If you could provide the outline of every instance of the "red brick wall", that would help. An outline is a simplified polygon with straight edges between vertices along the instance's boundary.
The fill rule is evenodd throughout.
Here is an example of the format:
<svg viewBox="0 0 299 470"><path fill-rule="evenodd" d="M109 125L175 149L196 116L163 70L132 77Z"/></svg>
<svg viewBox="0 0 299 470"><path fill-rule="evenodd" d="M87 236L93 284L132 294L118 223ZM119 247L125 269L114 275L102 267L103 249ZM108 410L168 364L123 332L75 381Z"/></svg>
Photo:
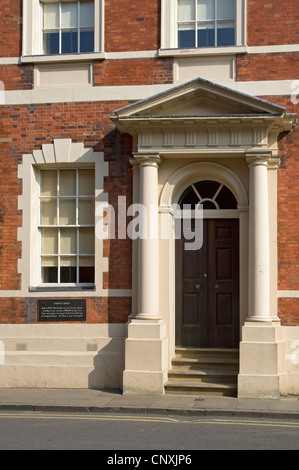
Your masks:
<svg viewBox="0 0 299 470"><path fill-rule="evenodd" d="M297 298L282 298L278 300L278 313L281 320L282 325L285 326L298 326L299 324L299 299Z"/></svg>
<svg viewBox="0 0 299 470"><path fill-rule="evenodd" d="M299 197L299 155L298 151L299 133L298 124L292 131L281 135L279 141L279 153L282 157L281 166L278 172L278 290L299 290L299 207L298 203ZM278 300L278 307L279 315L284 325L299 325L299 299L287 298L283 298ZM285 107L289 113L295 113L299 114L299 105L292 104L290 96L273 97L265 95L264 99Z"/></svg>
<svg viewBox="0 0 299 470"><path fill-rule="evenodd" d="M0 68L0 79L4 84L4 88L6 91L15 90L29 90L33 88L34 80L33 65L21 65L23 66L15 65L2 65Z"/></svg>
<svg viewBox="0 0 299 470"><path fill-rule="evenodd" d="M160 45L160 0L127 1L121 0L110 0L105 3L105 48L106 52L153 50L159 49Z"/></svg>
<svg viewBox="0 0 299 470"><path fill-rule="evenodd" d="M17 229L22 226L22 213L18 209L18 197L22 192L22 184L18 177L18 165L22 159L22 154L31 153L45 143L52 143L54 138L67 138L84 143L86 147L93 147L98 151L104 151L106 160L109 164L109 176L105 178L104 189L109 195L109 202L117 208L117 196L127 196L128 206L131 202L132 184L132 170L128 160L132 146L131 137L126 135L121 136L115 129L110 117L115 110L129 103L125 102L112 102L98 103L80 103L48 104L21 106L4 106L0 115L0 139L6 139L1 142L0 189L0 290L20 290L20 276L17 272L18 260L21 256L22 245L17 240ZM104 277L104 288L131 289L131 240L116 240L106 241L103 255L109 258L109 272ZM105 321L109 318L109 322L127 321L131 299L116 299L95 299L91 300L88 316L88 322ZM15 299L0 299L0 322L26 322L28 306L24 299L18 303ZM18 308L11 307L13 301Z"/></svg>
<svg viewBox="0 0 299 470"><path fill-rule="evenodd" d="M17 57L21 55L21 51L22 45L21 36L22 20L21 22L22 9L21 5L23 0L1 0L0 7L0 57Z"/></svg>
<svg viewBox="0 0 299 470"><path fill-rule="evenodd" d="M160 19L161 15L160 0L148 0L129 2L122 0L110 0L105 2L105 48L106 52L149 50L157 50L160 46ZM248 0L247 15L247 41L249 46L284 44L294 44L299 43L299 25L298 4L296 0L289 0L282 2L275 0ZM1 0L0 31L0 57L17 57L21 55L22 36L21 31L22 23L20 19L22 14L22 0Z"/></svg>
<svg viewBox="0 0 299 470"><path fill-rule="evenodd" d="M127 297L111 298L93 298L85 296L87 298L86 307L86 323L126 323L129 315L131 312L131 298ZM37 313L38 298L16 298L6 297L4 298L0 298L0 323L5 324L37 323Z"/></svg>
<svg viewBox="0 0 299 470"><path fill-rule="evenodd" d="M130 59L128 60L106 60L102 62L96 62L94 65L94 85L99 86L124 86L141 85L162 84L173 83L173 61L170 59Z"/></svg>
<svg viewBox="0 0 299 470"><path fill-rule="evenodd" d="M299 52L297 53L286 53L256 54L246 54L237 56L237 81L247 81L270 80L281 80L298 79L299 63Z"/></svg>
<svg viewBox="0 0 299 470"><path fill-rule="evenodd" d="M270 0L248 0L247 17L247 44L250 46L275 45L282 44L299 44L299 25L298 2L291 0L286 1Z"/></svg>

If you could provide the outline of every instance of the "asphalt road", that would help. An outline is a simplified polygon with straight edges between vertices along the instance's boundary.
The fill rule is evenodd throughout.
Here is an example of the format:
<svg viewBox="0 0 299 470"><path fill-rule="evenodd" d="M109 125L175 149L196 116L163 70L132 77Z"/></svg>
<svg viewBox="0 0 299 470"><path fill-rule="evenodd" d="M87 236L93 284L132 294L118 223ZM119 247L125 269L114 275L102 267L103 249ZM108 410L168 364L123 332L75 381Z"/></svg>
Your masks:
<svg viewBox="0 0 299 470"><path fill-rule="evenodd" d="M192 463L192 459L195 455L187 451L198 450L299 450L299 421L294 421L230 418L202 418L169 416L129 415L81 413L63 413L13 412L0 412L0 450L100 450L104 451L98 459L98 463L123 464L143 469L145 464L154 468L157 464L176 466L180 463L187 466ZM126 451L124 455L133 457L137 455L138 450L152 451L146 462L135 460L115 461L122 456L114 451ZM181 462L171 458L171 451L175 451L177 455L181 455ZM166 455L166 462L158 460ZM165 454L158 451L170 451Z"/></svg>

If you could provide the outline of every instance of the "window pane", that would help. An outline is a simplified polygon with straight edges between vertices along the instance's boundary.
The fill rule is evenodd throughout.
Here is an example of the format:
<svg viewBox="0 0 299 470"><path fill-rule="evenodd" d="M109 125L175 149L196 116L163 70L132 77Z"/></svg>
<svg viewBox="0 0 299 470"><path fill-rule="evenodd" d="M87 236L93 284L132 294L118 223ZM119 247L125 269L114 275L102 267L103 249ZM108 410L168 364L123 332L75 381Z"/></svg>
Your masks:
<svg viewBox="0 0 299 470"><path fill-rule="evenodd" d="M217 5L217 18L218 20L229 19L235 19L236 15L236 9L235 0L218 0Z"/></svg>
<svg viewBox="0 0 299 470"><path fill-rule="evenodd" d="M94 31L81 31L80 34L80 52L84 53L85 52L93 52L94 50Z"/></svg>
<svg viewBox="0 0 299 470"><path fill-rule="evenodd" d="M59 204L59 224L62 225L76 225L76 201L75 199L69 200L60 199Z"/></svg>
<svg viewBox="0 0 299 470"><path fill-rule="evenodd" d="M47 3L43 5L44 11L44 29L58 29L59 27L59 7L58 3Z"/></svg>
<svg viewBox="0 0 299 470"><path fill-rule="evenodd" d="M178 20L179 22L183 22L193 20L195 20L195 0L178 0Z"/></svg>
<svg viewBox="0 0 299 470"><path fill-rule="evenodd" d="M79 170L79 195L84 196L94 196L95 186L95 179L94 170Z"/></svg>
<svg viewBox="0 0 299 470"><path fill-rule="evenodd" d="M41 272L42 280L43 283L57 283L58 281L58 258L56 257L43 257L41 262L42 264L42 268Z"/></svg>
<svg viewBox="0 0 299 470"><path fill-rule="evenodd" d="M80 26L83 27L94 27L94 3L92 2L81 2L80 5Z"/></svg>
<svg viewBox="0 0 299 470"><path fill-rule="evenodd" d="M79 225L93 225L94 223L94 204L93 200L79 200L78 206L79 208L79 217L78 215L79 220L78 221Z"/></svg>
<svg viewBox="0 0 299 470"><path fill-rule="evenodd" d="M215 18L215 0L197 0L198 4L197 15L197 20L199 21L214 20Z"/></svg>
<svg viewBox="0 0 299 470"><path fill-rule="evenodd" d="M59 34L58 32L56 33L44 33L44 53L48 55L55 54L59 54Z"/></svg>
<svg viewBox="0 0 299 470"><path fill-rule="evenodd" d="M56 198L54 199L44 198L46 199L41 200L40 217L41 225L56 225L57 223L57 202Z"/></svg>
<svg viewBox="0 0 299 470"><path fill-rule="evenodd" d="M76 283L77 281L76 276L77 278L77 271L76 264L77 266L76 257L61 257L60 260L60 282L63 283Z"/></svg>
<svg viewBox="0 0 299 470"><path fill-rule="evenodd" d="M61 27L64 28L77 28L78 26L78 4L77 2L75 3L62 3L61 6Z"/></svg>
<svg viewBox="0 0 299 470"><path fill-rule="evenodd" d="M95 236L94 235L94 229L92 228L81 228L79 232L79 253L82 254L94 254L95 247L94 240Z"/></svg>
<svg viewBox="0 0 299 470"><path fill-rule="evenodd" d="M192 25L188 26L184 27L180 27L178 33L178 47L181 48L191 48L195 47L195 30Z"/></svg>
<svg viewBox="0 0 299 470"><path fill-rule="evenodd" d="M57 194L57 172L55 171L44 171L42 172L41 173L41 188L40 192L41 196L56 196Z"/></svg>
<svg viewBox="0 0 299 470"><path fill-rule="evenodd" d="M58 234L57 229L42 228L41 233L41 253L44 254L57 254L58 252Z"/></svg>
<svg viewBox="0 0 299 470"><path fill-rule="evenodd" d="M212 28L207 28L209 27L205 28L202 28L198 30L198 47L211 47L215 46L215 30Z"/></svg>
<svg viewBox="0 0 299 470"><path fill-rule="evenodd" d="M60 253L69 255L70 254L76 254L77 250L77 230L75 229L64 229L64 228L60 230Z"/></svg>
<svg viewBox="0 0 299 470"><path fill-rule="evenodd" d="M220 209L237 209L237 201L234 195L230 190L230 189L225 186L224 186L217 197L216 200L219 205Z"/></svg>
<svg viewBox="0 0 299 470"><path fill-rule="evenodd" d="M191 206L190 209L194 209L195 207L199 202L199 198L198 196L192 187L188 187L181 196L179 204L180 204L180 208L183 209L183 206L186 205L186 206L189 205Z"/></svg>
<svg viewBox="0 0 299 470"><path fill-rule="evenodd" d="M77 271L76 267L68 266L70 267L61 267L60 270L60 282L63 283L76 283Z"/></svg>
<svg viewBox="0 0 299 470"><path fill-rule="evenodd" d="M230 46L235 45L235 28L233 27L221 27L217 29L217 45L220 46Z"/></svg>
<svg viewBox="0 0 299 470"><path fill-rule="evenodd" d="M78 35L77 31L71 32L72 31L68 32L62 32L61 38L62 42L61 47L61 51L63 54L70 53L77 53L78 51Z"/></svg>
<svg viewBox="0 0 299 470"><path fill-rule="evenodd" d="M220 186L219 182L208 180L204 180L206 181L202 181L195 183L195 186L202 199L208 198L209 199L213 199Z"/></svg>
<svg viewBox="0 0 299 470"><path fill-rule="evenodd" d="M59 192L60 196L75 196L76 194L76 171L74 170L61 170L59 174Z"/></svg>
<svg viewBox="0 0 299 470"><path fill-rule="evenodd" d="M82 283L94 283L94 257L80 257L79 262L79 282Z"/></svg>

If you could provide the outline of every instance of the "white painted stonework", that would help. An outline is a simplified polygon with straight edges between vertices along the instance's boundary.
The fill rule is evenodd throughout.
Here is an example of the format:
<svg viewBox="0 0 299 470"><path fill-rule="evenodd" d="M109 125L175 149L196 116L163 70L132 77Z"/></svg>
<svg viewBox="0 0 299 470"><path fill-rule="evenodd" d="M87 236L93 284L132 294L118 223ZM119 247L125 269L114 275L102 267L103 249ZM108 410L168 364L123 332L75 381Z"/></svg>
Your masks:
<svg viewBox="0 0 299 470"><path fill-rule="evenodd" d="M39 324L37 325L0 325L0 337L4 347L2 361L0 365L0 388L7 388L23 387L32 388L113 388L118 389L122 387L122 376L124 364L123 357L125 334L125 325L118 324L110 325L93 325Z"/></svg>
<svg viewBox="0 0 299 470"><path fill-rule="evenodd" d="M160 224L172 226L172 205L192 182L208 179L213 179L227 185L238 201L238 209L233 213L221 213L216 216L240 218L240 330L242 334L240 349L240 369L238 393L240 397L274 397L282 393L289 393L297 379L285 365L285 347L284 330L277 315L277 241L275 236L277 223L277 174L280 160L277 147L277 138L281 132L290 130L294 124L294 116L286 114L286 109L198 78L191 82L118 110L113 120L119 131L131 133L135 139L134 170L135 200L142 202L158 191ZM160 241L159 246L154 249L141 240L133 252L133 271L140 274L151 254L155 260L159 252L159 282L147 283L148 310L152 310L156 326L154 331L152 323L148 323L141 307L145 293L141 278L135 275L133 289L134 314L129 321L124 378L124 392L143 393L148 389L153 393L163 393L166 363L169 367L175 349L174 320L175 274L174 238ZM154 166L158 174L157 183L152 179L150 185L145 184L141 162ZM154 370L150 373L148 363L154 353ZM216 217L214 211L206 211L203 217ZM292 332L297 338L299 328L293 328ZM168 341L167 353L165 349L165 335ZM159 307L155 304L158 295ZM166 328L166 335L160 332Z"/></svg>

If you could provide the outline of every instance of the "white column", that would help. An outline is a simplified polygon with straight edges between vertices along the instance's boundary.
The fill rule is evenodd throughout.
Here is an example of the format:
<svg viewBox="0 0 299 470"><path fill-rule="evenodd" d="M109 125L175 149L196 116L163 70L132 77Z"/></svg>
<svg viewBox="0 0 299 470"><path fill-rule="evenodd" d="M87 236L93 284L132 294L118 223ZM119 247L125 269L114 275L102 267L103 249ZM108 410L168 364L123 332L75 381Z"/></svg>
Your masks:
<svg viewBox="0 0 299 470"><path fill-rule="evenodd" d="M135 238L132 242L132 312L129 318L134 318L138 312L138 250L139 240ZM139 178L140 180L139 171L139 166L137 161L133 157L130 161L132 166L133 176L133 204L139 204Z"/></svg>
<svg viewBox="0 0 299 470"><path fill-rule="evenodd" d="M139 208L141 212L139 216L139 232L140 236L138 240L138 265L135 270L138 274L138 302L137 311L130 316L128 324L128 334L125 345L125 368L123 376L123 393L141 393L164 394L164 384L167 380L168 360L168 349L165 322L161 319L159 309L159 262L158 197L158 168L160 161L159 156L151 155L136 154L135 159L139 164ZM136 250L133 255L137 255Z"/></svg>
<svg viewBox="0 0 299 470"><path fill-rule="evenodd" d="M270 265L274 270L276 267L275 260L270 262L270 239L269 186L268 169L272 164L271 152L250 152L246 154L250 170L249 229L249 315L242 329L242 341L240 345L240 367L238 379L238 397L243 398L254 398L277 397L280 393L280 383L281 367L284 347L282 340L282 328L275 310L271 310L271 303L273 308L273 301L270 303L271 287Z"/></svg>
<svg viewBox="0 0 299 470"><path fill-rule="evenodd" d="M250 170L250 179L249 230L249 317L246 321L278 321L277 317L271 315L270 308L270 254L269 231L268 168L268 162L271 157L271 153L255 153L253 152L246 155Z"/></svg>
<svg viewBox="0 0 299 470"><path fill-rule="evenodd" d="M142 218L142 236L139 240L139 246L138 253L139 257L138 270L139 281L138 296L138 313L136 318L143 319L159 319L159 245L158 236L159 232L158 227L158 166L161 159L157 156L139 156L135 157L140 165L140 181L139 185L140 195L140 204L143 209Z"/></svg>

